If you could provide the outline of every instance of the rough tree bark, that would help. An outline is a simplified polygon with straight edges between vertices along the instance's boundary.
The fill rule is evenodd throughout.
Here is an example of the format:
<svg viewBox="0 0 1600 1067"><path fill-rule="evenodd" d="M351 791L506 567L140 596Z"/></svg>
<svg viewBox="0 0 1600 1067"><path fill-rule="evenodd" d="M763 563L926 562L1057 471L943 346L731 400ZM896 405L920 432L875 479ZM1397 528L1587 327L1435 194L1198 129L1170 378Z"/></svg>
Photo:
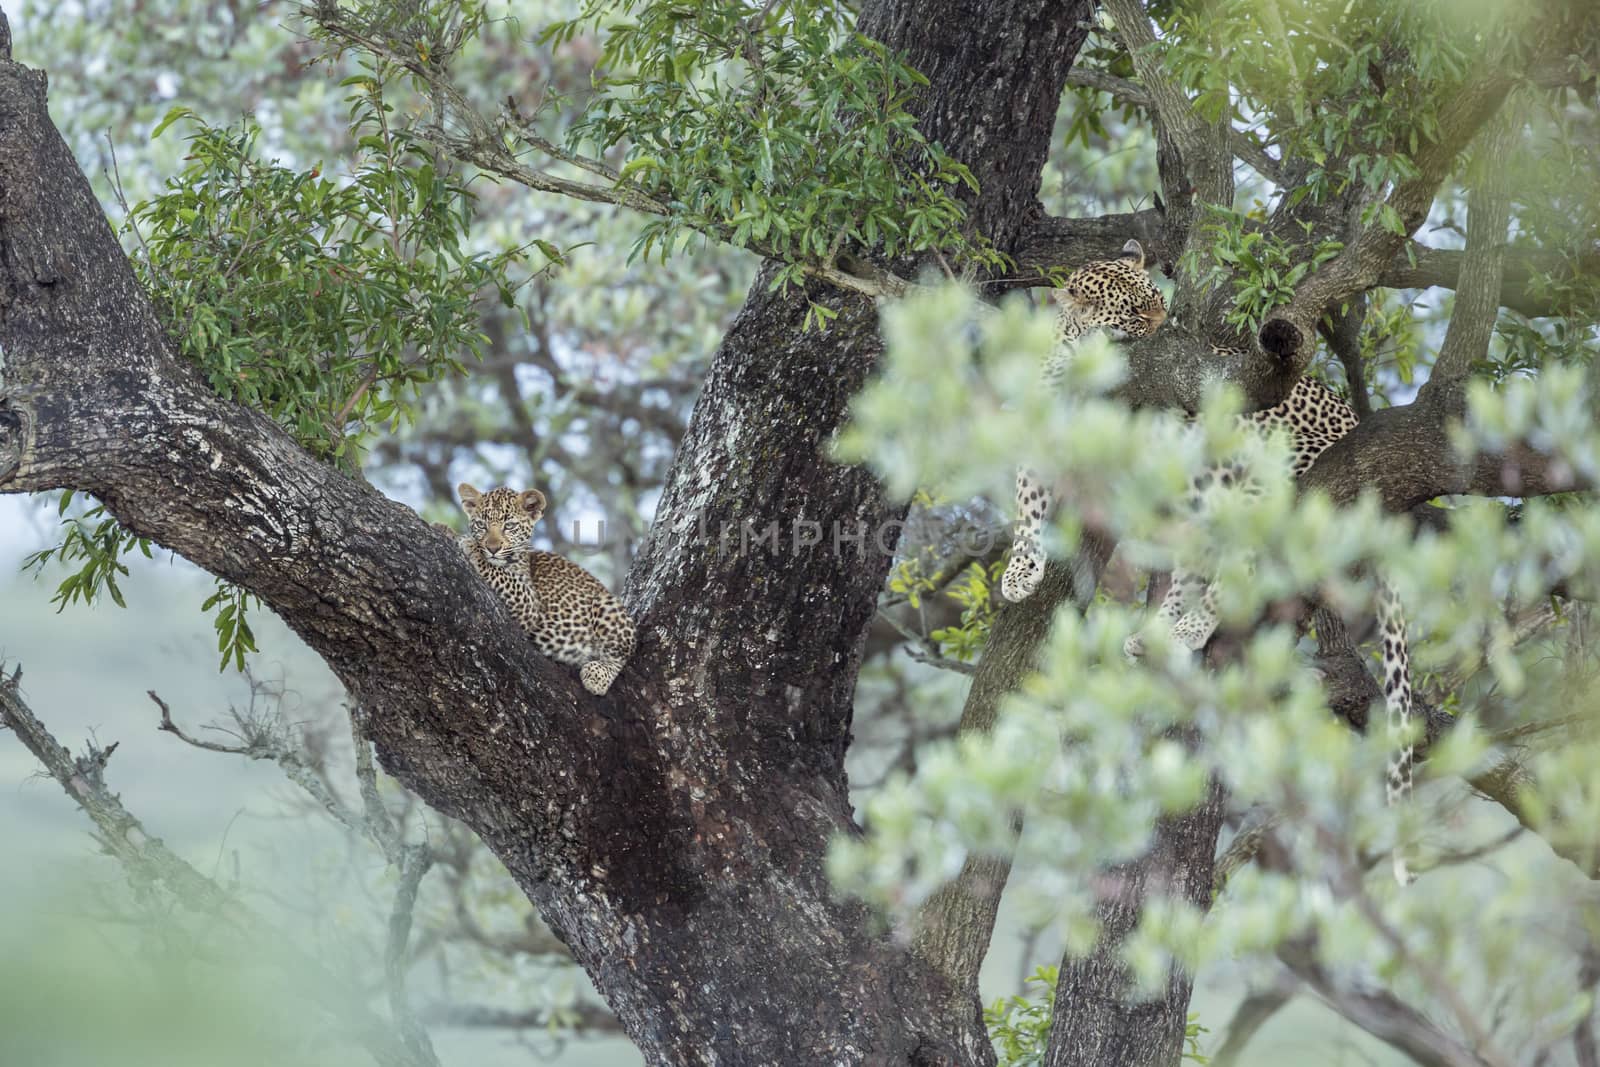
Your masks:
<svg viewBox="0 0 1600 1067"><path fill-rule="evenodd" d="M763 276L717 352L626 592L642 626L639 651L607 699L589 697L566 671L539 658L452 546L403 507L313 461L267 420L221 400L172 351L86 183L46 114L44 76L11 62L9 31L0 15L0 493L72 488L95 494L124 525L257 594L326 660L352 693L386 770L432 805L478 832L583 965L649 1063L993 1063L975 991L1007 864L979 862L929 907L915 951L880 934L862 908L834 896L822 871L828 838L853 828L843 765L862 641L890 559L899 509L866 472L829 463L824 448L879 354L875 309L861 297L815 288L807 295L839 311L826 333L803 335L804 297L768 293ZM1133 235L1168 269L1189 240L1190 197L1225 199L1230 189L1226 130L1196 122L1149 53L1140 52L1140 81L1155 110L1171 214L1153 210L1094 219L1044 219L1036 195L1054 118L1094 0L867 0L859 24L930 77L919 112L924 130L978 175L972 223L1026 268L1045 269L1114 253ZM1117 946L1151 890L1206 902L1220 801L1162 825L1146 858L1102 876L1105 934L1091 957L1064 968L1050 1063L1170 1063L1181 1039L1189 980L1175 972L1162 999L1131 1006ZM1130 403L1194 409L1203 381L1220 373L1242 386L1254 407L1274 403L1304 367L1322 313L1374 284L1467 284L1471 257L1423 248L1408 268L1404 237L1368 230L1310 279L1245 352L1220 362L1209 350L1201 302L1183 300L1171 326L1130 348ZM1442 492L1529 493L1573 486L1572 475L1526 448L1465 467L1442 462L1455 394L1376 414L1320 460L1308 480L1345 499L1374 484L1397 510ZM1037 651L1055 603L1093 594L1094 554L1077 583L1059 566L1035 601L1002 615L968 702L966 726L981 729ZM1425 208L1455 153L1503 96L1506 75L1490 71L1447 115L1446 136L1397 203L1407 221ZM1541 297L1512 266L1477 279L1485 300L1536 307ZM1287 211L1265 223L1285 239L1299 235L1301 218ZM1118 0L1119 23L1132 27L1142 6Z"/></svg>
<svg viewBox="0 0 1600 1067"><path fill-rule="evenodd" d="M813 291L841 313L825 335L801 335L804 300L756 287L717 353L664 494L661 517L628 578L628 599L641 621L641 647L608 699L590 698L565 671L539 658L454 549L405 508L312 460L266 419L219 399L168 344L87 184L46 114L46 78L11 61L8 46L0 57L0 492L72 488L96 495L126 527L255 592L328 662L359 704L385 769L434 807L476 830L583 965L650 1063L988 1063L994 1059L976 1011L947 1012L948 979L873 927L864 909L831 893L822 866L829 837L852 826L843 767L860 645L892 552L895 506L866 472L829 463L823 449L878 353L875 309L863 299ZM1081 42L1090 0L883 0L864 9L861 25L931 77L921 112L925 128L983 180L971 217L1006 250L1040 214L1036 192L1064 79Z"/></svg>

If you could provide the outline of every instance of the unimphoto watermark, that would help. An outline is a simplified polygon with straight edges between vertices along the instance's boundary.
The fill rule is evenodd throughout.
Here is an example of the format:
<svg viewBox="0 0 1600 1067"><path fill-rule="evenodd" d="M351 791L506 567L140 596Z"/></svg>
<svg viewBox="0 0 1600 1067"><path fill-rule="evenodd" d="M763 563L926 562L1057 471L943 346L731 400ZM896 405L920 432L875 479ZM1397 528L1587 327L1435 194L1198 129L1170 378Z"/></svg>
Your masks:
<svg viewBox="0 0 1600 1067"><path fill-rule="evenodd" d="M826 524L812 519L764 520L745 518L737 521L723 520L713 524L702 510L659 523L646 536L646 541L663 540L678 547L713 546L719 558L757 555L798 556L824 551L836 556L865 554L869 547L884 555L893 554L908 523L896 518L872 524L864 520L836 520ZM630 537L620 545L610 536L610 526L605 519L572 521L565 545L581 553L612 553L620 547L631 556L635 547ZM1000 543L1003 531L994 527L973 524L954 533L956 548L970 556L985 556Z"/></svg>

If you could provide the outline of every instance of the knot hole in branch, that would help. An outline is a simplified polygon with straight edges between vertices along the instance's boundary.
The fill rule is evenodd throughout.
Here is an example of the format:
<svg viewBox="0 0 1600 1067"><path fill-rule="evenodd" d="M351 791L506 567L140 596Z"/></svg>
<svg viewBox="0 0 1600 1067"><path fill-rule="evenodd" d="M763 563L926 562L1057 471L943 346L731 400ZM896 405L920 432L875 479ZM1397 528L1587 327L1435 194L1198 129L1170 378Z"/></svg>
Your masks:
<svg viewBox="0 0 1600 1067"><path fill-rule="evenodd" d="M1298 327L1283 319L1273 318L1262 325L1259 335L1259 341L1264 351L1282 361L1292 361L1304 343L1304 336Z"/></svg>

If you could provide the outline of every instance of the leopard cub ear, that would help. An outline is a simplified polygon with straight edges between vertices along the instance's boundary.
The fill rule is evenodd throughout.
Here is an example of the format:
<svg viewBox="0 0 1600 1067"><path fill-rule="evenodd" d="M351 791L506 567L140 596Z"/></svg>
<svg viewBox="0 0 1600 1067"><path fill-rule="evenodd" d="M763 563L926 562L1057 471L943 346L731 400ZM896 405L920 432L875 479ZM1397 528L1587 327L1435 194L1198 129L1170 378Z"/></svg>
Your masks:
<svg viewBox="0 0 1600 1067"><path fill-rule="evenodd" d="M1145 264L1145 254L1140 243L1135 239L1130 239L1124 244L1120 258L1131 262L1141 270Z"/></svg>
<svg viewBox="0 0 1600 1067"><path fill-rule="evenodd" d="M529 515L536 520L541 516L546 506L546 500L542 493L534 489L528 489L519 494L519 499L522 506Z"/></svg>
<svg viewBox="0 0 1600 1067"><path fill-rule="evenodd" d="M480 504L482 495L477 489L468 483L462 482L457 488L457 492L464 510L470 515L475 514Z"/></svg>

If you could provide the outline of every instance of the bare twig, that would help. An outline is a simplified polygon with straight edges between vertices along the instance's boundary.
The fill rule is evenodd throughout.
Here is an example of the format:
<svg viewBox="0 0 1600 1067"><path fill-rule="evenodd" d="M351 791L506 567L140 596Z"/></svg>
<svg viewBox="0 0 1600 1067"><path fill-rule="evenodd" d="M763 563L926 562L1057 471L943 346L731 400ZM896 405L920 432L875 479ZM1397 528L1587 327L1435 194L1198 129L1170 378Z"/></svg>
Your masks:
<svg viewBox="0 0 1600 1067"><path fill-rule="evenodd" d="M280 726L255 711L254 706L259 690L258 684L252 679L252 707L246 711L230 709L241 744L229 744L201 739L187 733L173 720L169 705L152 690L146 693L161 711L160 730L170 733L191 746L208 751L242 756L252 760L267 760L276 763L289 779L303 790L326 812L344 827L358 834L367 833L362 821L340 798L306 758L302 750L288 742Z"/></svg>
<svg viewBox="0 0 1600 1067"><path fill-rule="evenodd" d="M21 666L8 679L0 671L0 718L95 824L97 840L121 865L135 885L163 885L184 910L218 921L220 928L247 941L257 955L276 957L300 980L314 979L311 1002L342 1019L378 1062L409 1067L439 1067L429 1045L414 1046L394 1039L386 1025L349 994L350 983L327 973L316 959L294 950L293 941L263 921L231 893L172 852L159 838L153 837L106 786L103 775L111 750L92 746L83 757L74 758L54 737L20 697Z"/></svg>
<svg viewBox="0 0 1600 1067"><path fill-rule="evenodd" d="M400 877L390 915L385 961L386 980L391 1013L404 1044L422 1062L436 1059L425 1027L410 1007L407 991L408 946L416 901L421 881L433 864L432 854L425 845L406 846L400 865Z"/></svg>
<svg viewBox="0 0 1600 1067"><path fill-rule="evenodd" d="M589 1002L580 1002L571 1006L557 1009L507 1009L484 1005L445 1003L431 1005L422 1012L424 1018L437 1025L477 1029L543 1029L555 1022L562 1026L582 1033L613 1034L621 1033L621 1026L615 1016L603 1006Z"/></svg>
<svg viewBox="0 0 1600 1067"><path fill-rule="evenodd" d="M365 712L357 706L351 706L349 712L357 776L365 814L365 829L369 837L384 853L391 864L404 868L406 854L401 841L401 835L379 793L375 766L372 758L371 745L363 733Z"/></svg>
<svg viewBox="0 0 1600 1067"><path fill-rule="evenodd" d="M904 625L889 612L880 610L877 615L910 642L906 649L907 654L916 661L941 669L970 676L976 673L975 665L941 655L931 638Z"/></svg>

